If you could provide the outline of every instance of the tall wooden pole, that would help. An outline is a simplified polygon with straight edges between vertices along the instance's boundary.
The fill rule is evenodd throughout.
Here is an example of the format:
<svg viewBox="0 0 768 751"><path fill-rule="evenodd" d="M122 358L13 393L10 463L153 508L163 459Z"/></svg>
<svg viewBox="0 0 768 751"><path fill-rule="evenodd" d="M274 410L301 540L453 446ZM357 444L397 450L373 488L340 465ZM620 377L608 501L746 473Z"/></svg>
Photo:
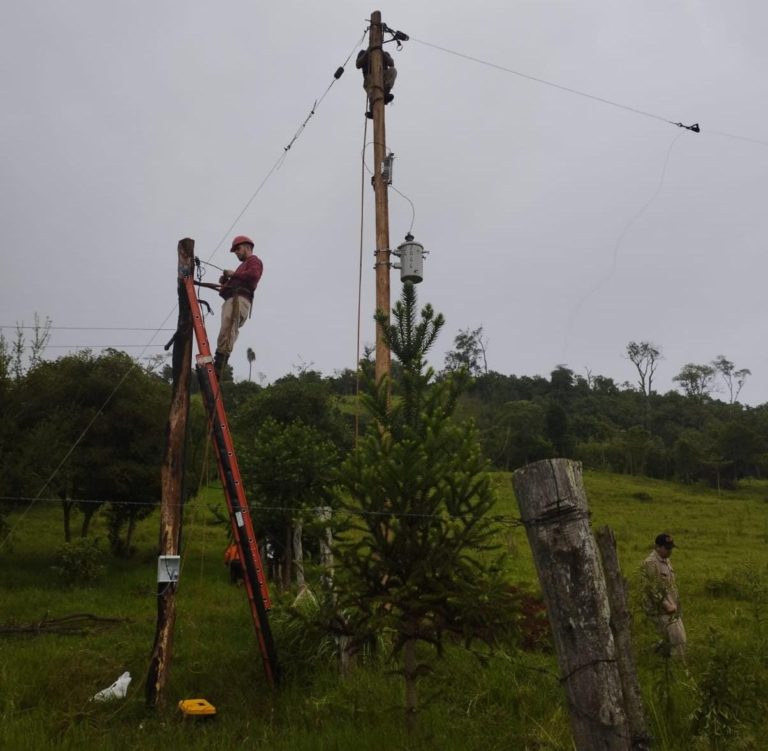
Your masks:
<svg viewBox="0 0 768 751"><path fill-rule="evenodd" d="M388 185L382 174L382 163L386 156L385 104L383 47L383 29L380 11L374 11L371 16L369 39L369 59L371 82L369 89L369 104L373 119L374 158L373 163L373 186L375 193L375 218L376 240L375 263L376 287L376 310L384 312L388 323L390 312L390 260L388 202ZM389 375L391 367L391 355L389 349L383 340L381 324L377 324L375 371L375 378L377 382L385 375Z"/></svg>
<svg viewBox="0 0 768 751"><path fill-rule="evenodd" d="M179 309L177 330L173 340L173 386L167 427L166 448L161 473L160 556L179 555L183 496L185 445L190 399L190 380L192 357L192 319L183 278L193 273L194 251L194 240L187 238L178 242L178 299ZM157 627L146 687L146 701L149 706L165 706L165 692L171 665L173 633L176 619L175 582L158 582L157 597Z"/></svg>

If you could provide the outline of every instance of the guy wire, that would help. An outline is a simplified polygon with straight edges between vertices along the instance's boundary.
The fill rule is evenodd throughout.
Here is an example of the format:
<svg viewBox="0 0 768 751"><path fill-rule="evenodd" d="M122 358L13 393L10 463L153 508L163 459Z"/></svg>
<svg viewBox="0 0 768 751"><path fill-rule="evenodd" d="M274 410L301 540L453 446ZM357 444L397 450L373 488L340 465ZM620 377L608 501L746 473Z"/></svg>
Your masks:
<svg viewBox="0 0 768 751"><path fill-rule="evenodd" d="M356 355L355 366L355 449L358 445L359 435L360 401L360 353L361 331L362 289L363 250L364 240L365 170L365 154L368 120L364 116L363 148L361 152L361 185L360 208L360 229L359 252L358 287L357 316ZM367 93L366 96L366 109L367 107Z"/></svg>

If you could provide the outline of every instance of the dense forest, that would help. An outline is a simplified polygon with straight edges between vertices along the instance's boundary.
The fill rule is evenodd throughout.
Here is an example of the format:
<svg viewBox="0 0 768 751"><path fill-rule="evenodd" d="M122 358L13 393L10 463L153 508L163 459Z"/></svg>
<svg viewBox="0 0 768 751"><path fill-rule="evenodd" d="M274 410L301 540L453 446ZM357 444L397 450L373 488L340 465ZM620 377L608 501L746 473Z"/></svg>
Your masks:
<svg viewBox="0 0 768 751"><path fill-rule="evenodd" d="M637 383L617 383L611 378L589 372L585 377L560 364L547 377L506 375L487 369L482 328L459 332L437 378L463 369L471 378L460 399L457 418L474 420L486 455L496 469L512 470L536 460L557 456L581 460L586 468L693 483L703 482L720 489L733 488L740 478L764 476L768 467L768 411L765 404L754 408L739 404L738 397L751 372L746 368L738 369L722 355L707 364L685 364L674 379L681 390L658 394L653 388L653 376L662 352L650 342L628 342L625 355L637 368ZM300 377L325 382L332 394L352 396L355 392L355 373L349 370L324 379L318 374L306 370ZM361 364L364 371L373 367L367 359ZM396 363L393 379L397 385Z"/></svg>
<svg viewBox="0 0 768 751"><path fill-rule="evenodd" d="M651 342L629 342L625 355L637 368L637 383L620 383L599 374L578 375L565 366L557 366L547 377L506 375L487 369L483 328L460 331L435 378L436 382L461 375L462 387L453 420L474 422L483 452L493 468L510 471L535 460L557 456L578 459L589 469L705 484L726 492L746 476L763 477L768 470L768 408L742 406L737 398L750 372L736 367L723 356L705 365L686 364L675 378L681 390L660 394L653 389L653 375L662 353ZM117 350L77 352L51 361L43 358L48 320L28 343L18 331L15 342L0 339L0 511L18 507L36 495L61 499L64 537L72 539L72 512L78 512L79 533L86 537L91 517L102 504L110 521L110 543L116 555L130 551L132 529L159 499L158 465L163 450L171 368L160 361L142 365ZM273 507L331 503L333 472L367 424L355 394L374 369L367 351L358 373L348 369L326 376L306 366L265 386L248 381L233 382L231 369L224 375L224 394L250 497ZM205 421L201 404L193 398L188 468L189 495L196 493L203 461ZM281 549L288 546L282 511L264 521ZM393 399L401 399L402 365L393 362Z"/></svg>

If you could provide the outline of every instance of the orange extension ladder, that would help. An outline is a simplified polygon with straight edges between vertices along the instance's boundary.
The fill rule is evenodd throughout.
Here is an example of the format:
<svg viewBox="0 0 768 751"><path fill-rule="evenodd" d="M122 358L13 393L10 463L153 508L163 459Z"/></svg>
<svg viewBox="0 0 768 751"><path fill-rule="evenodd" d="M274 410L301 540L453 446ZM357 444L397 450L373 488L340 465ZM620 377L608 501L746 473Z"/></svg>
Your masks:
<svg viewBox="0 0 768 751"><path fill-rule="evenodd" d="M267 613L271 607L267 583L253 527L218 381L213 365L213 360L200 306L192 276L185 276L184 283L188 299L198 351L195 360L196 370L209 421L220 477L223 485L235 542L243 569L243 577L267 680L273 689L279 683L280 671Z"/></svg>

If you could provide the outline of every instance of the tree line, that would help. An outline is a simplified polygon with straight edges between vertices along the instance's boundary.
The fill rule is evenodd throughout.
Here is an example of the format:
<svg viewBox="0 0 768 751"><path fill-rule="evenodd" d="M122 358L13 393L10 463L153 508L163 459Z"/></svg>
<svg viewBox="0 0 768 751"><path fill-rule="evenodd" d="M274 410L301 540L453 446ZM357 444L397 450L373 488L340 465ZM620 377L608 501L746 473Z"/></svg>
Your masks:
<svg viewBox="0 0 768 751"><path fill-rule="evenodd" d="M459 331L435 381L461 375L466 386L456 399L455 420L473 420L483 452L494 469L510 471L536 460L558 456L581 460L587 468L731 488L743 477L762 477L768 470L768 406L747 407L737 401L750 372L720 355L708 364L686 363L674 378L682 390L659 394L653 387L662 349L649 341L629 342L624 353L637 371L636 383L621 383L589 371L583 376L560 364L547 377L506 375L488 368L488 342L481 327ZM159 502L159 468L169 392L169 369L158 362L142 365L118 350L84 351L47 361L43 356L51 320L37 320L31 340L27 343L20 328L12 342L0 337L0 493L4 498L30 498L37 494L61 499L63 538L88 535L91 519L100 508L107 514L110 545L115 553L129 554L134 525ZM332 503L334 468L353 446L370 417L361 413L354 397L362 382L373 377L372 352L367 349L357 372L347 368L327 377L305 364L266 387L247 381L233 382L231 368L226 372L223 388L249 495L264 507L261 531L277 581L292 581L303 522L285 508L322 508ZM205 419L200 401L193 397L188 468L188 494L193 496L200 484L205 440ZM407 382L401 361L394 359L392 378L394 400L403 399ZM0 501L5 510L23 501Z"/></svg>

